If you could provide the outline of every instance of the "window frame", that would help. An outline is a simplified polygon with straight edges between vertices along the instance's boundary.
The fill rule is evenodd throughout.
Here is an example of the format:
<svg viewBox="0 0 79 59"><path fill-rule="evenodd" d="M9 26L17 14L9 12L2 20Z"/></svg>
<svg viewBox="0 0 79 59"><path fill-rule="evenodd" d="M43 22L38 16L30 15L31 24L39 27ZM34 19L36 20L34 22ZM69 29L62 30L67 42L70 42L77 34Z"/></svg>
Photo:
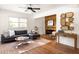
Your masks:
<svg viewBox="0 0 79 59"><path fill-rule="evenodd" d="M10 16L8 18L8 25L9 29L13 29L20 28L27 28L27 24L27 18L23 17L14 17ZM18 22L10 22L9 19L10 21L10 17L13 18L17 18L18 20ZM10 23L18 23L18 26L16 27L12 27L11 28ZM26 22L20 22L20 19L26 19ZM23 27L19 25L23 23L25 23L26 25L26 26Z"/></svg>

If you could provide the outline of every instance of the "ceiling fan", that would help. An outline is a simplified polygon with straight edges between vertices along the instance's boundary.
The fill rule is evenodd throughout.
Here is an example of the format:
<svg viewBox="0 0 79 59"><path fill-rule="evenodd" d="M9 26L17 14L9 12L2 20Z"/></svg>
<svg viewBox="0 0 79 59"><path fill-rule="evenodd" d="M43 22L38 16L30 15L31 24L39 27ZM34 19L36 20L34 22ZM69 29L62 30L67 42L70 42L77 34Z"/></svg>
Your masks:
<svg viewBox="0 0 79 59"><path fill-rule="evenodd" d="M31 12L36 12L36 10L40 10L40 8L34 8L33 9L32 4L28 4L30 5L26 8L25 7L25 12L27 12L29 10L33 11ZM23 8L22 6L21 8Z"/></svg>

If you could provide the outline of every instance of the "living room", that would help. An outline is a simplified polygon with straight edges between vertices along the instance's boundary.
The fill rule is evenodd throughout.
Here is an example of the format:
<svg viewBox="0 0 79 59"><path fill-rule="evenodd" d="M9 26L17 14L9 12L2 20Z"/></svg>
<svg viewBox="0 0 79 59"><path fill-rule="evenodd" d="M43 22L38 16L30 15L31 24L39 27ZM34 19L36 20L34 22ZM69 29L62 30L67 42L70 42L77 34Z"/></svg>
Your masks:
<svg viewBox="0 0 79 59"><path fill-rule="evenodd" d="M16 31L16 34L18 30L19 32L18 33L21 34L17 39L18 39L17 42L22 40L18 40L21 39L27 38L26 39L29 37L25 38L27 37L19 37L23 34L20 33L25 33L26 32L29 34L24 36L29 36L30 39L36 39L38 38L36 37L41 37L37 39L40 39L43 38L43 40L30 40L28 45L21 45L24 47L14 48L19 44L15 44L15 42L12 42L1 44L1 47L0 48L4 50L0 50L0 53L5 54L9 54L7 53L12 54L12 53L16 54L19 53L32 54L30 53L35 54L33 53L40 54L44 53L47 54L58 54L63 53L61 54L66 53L79 53L79 42L78 44L79 40L77 39L79 39L78 35L79 35L78 31L79 27L78 25L79 21L78 22L79 10L78 12L79 8L79 5L77 4L18 4L20 5L16 4L1 4L0 7L0 35L4 34L6 36L5 34L7 34L11 31L12 33L11 34L9 33L10 37L11 36L14 34L13 31ZM47 34L46 31L46 26L45 22L46 18L44 17L49 17L48 21L53 19L48 16L52 16L50 15L56 15L55 22L57 23L52 23L52 22L52 21L46 23L50 23L51 23L51 24L48 25L51 25L52 24L56 27L54 33L56 34L55 39L51 37L54 35L52 35L53 31L51 33ZM69 37L62 37L64 36L59 35L62 33L57 33L62 29L61 20L63 17L64 19L63 24L66 19L69 24L72 23L71 29L66 27L67 26L69 27L71 25L64 25L65 27L63 27L64 32L67 32L63 35L68 36L69 34ZM35 8L38 10L33 10L28 8L29 7ZM68 18L72 18L70 22L69 23ZM14 35L13 39L14 41L16 37ZM8 46L9 50L5 50ZM33 35L30 33L36 33L38 34L33 34ZM61 40L58 40L58 38L59 36L61 36L59 39ZM9 53L9 51L11 48L12 50ZM11 46L10 47L9 49L9 44L10 45L13 45ZM2 39L3 38L0 38L0 42ZM46 49L49 51L44 50L42 49ZM6 46L7 46L6 48L2 48ZM34 46L33 48L29 48L33 46ZM25 32L21 32L22 30ZM18 53L17 51L18 49L19 51ZM16 49L16 50L15 52L14 50ZM23 30L28 30L26 31ZM36 27L36 31L35 29ZM14 52L12 52L13 50ZM53 43L50 43L51 42ZM56 44L57 43L59 44ZM26 47L28 48L25 48ZM47 47L49 48L46 48ZM51 48L52 47L54 48ZM78 50L75 50L76 49ZM30 51L31 50L33 51ZM36 52L37 51L39 52Z"/></svg>

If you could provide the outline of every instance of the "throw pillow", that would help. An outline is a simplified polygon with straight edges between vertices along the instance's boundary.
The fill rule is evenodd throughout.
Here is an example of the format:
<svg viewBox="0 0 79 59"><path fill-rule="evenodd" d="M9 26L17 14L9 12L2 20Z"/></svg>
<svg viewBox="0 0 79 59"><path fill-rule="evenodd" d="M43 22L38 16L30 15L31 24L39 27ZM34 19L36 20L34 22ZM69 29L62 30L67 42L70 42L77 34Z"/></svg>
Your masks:
<svg viewBox="0 0 79 59"><path fill-rule="evenodd" d="M15 34L14 30L9 30L9 36L11 36L15 35Z"/></svg>

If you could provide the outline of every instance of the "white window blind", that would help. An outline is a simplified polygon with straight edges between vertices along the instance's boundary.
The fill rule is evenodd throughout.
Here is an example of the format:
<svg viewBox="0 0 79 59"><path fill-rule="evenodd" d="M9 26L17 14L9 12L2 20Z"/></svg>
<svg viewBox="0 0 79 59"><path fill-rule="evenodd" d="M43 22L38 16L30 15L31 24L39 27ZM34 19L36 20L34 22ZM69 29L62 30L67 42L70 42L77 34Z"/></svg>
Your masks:
<svg viewBox="0 0 79 59"><path fill-rule="evenodd" d="M27 19L23 18L13 17L9 17L9 28L26 28L27 26Z"/></svg>

